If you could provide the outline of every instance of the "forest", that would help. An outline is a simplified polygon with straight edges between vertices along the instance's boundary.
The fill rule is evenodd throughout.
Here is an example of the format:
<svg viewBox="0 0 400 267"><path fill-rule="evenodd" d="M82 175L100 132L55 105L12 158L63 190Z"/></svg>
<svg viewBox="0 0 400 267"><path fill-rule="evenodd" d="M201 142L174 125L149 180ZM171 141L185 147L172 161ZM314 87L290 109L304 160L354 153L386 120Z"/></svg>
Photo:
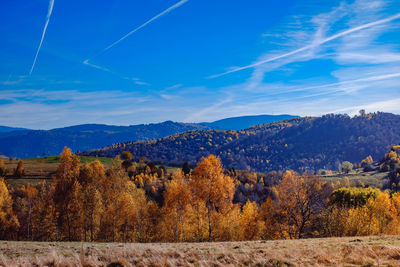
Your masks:
<svg viewBox="0 0 400 267"><path fill-rule="evenodd" d="M126 151L116 158L108 169L98 161L84 163L66 147L60 156L60 163L51 183L42 182L37 184L10 187L4 179L0 179L0 238L8 240L134 242L185 242L290 239L313 237L332 237L386 234L400 234L400 194L398 190L400 167L400 146L394 146L386 155L380 166L382 170L389 171L389 186L385 191L375 188L352 187L348 182L332 184L322 180L319 176L297 173L293 171L273 172L263 176L258 174L224 169L220 159L212 154L202 158L193 170L186 164L169 175L163 167L141 159L140 163L132 163L132 154ZM23 167L20 163L14 172L23 174ZM0 161L0 171L4 174L4 162Z"/></svg>
<svg viewBox="0 0 400 267"><path fill-rule="evenodd" d="M130 151L136 160L143 156L154 162L172 166L180 166L187 161L193 168L204 157L213 154L220 158L224 168L228 169L232 168L250 171L264 172L294 170L300 173L306 172L315 173L321 169L337 170L342 161L359 162L369 155L376 159L383 158L386 152L400 140L400 115L378 112L367 114L363 113L353 117L346 115L336 115L330 114L319 117L305 117L289 119L283 121L254 126L240 131L226 131L216 130L188 131L163 138L146 141L117 143L100 149L83 152L80 155L113 157L126 150Z"/></svg>

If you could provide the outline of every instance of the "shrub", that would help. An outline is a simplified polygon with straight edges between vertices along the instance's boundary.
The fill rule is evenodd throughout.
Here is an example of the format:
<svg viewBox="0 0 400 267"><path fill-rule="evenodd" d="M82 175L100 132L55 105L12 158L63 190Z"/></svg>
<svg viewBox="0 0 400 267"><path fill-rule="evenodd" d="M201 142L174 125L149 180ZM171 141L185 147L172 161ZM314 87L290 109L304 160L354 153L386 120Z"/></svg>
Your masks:
<svg viewBox="0 0 400 267"><path fill-rule="evenodd" d="M24 175L24 163L20 160L18 163L17 167L14 172L15 177L16 176L21 177Z"/></svg>
<svg viewBox="0 0 400 267"><path fill-rule="evenodd" d="M341 171L347 173L349 173L353 168L353 164L348 161L344 161L341 166Z"/></svg>

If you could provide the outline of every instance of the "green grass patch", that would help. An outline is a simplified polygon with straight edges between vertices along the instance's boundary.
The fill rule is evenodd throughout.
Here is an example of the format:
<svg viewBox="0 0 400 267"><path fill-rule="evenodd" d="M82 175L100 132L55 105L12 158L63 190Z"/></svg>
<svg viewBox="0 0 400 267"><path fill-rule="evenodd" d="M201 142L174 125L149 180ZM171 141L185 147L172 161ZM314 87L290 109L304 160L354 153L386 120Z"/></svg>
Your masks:
<svg viewBox="0 0 400 267"><path fill-rule="evenodd" d="M334 184L339 181L343 184L345 176L346 177L348 177L351 185L356 186L358 182L362 182L365 186L366 185L373 187L381 188L385 177L387 177L388 173L382 172L370 172L366 173L356 173L342 174L336 175L322 176L322 179L327 182L333 183Z"/></svg>
<svg viewBox="0 0 400 267"><path fill-rule="evenodd" d="M23 159L24 162L37 163L59 163L60 161L60 157L58 156L46 156L48 157L29 158ZM80 158L81 163L89 163L98 160L103 164L110 165L113 163L113 158L101 157L95 157L83 156L79 156Z"/></svg>

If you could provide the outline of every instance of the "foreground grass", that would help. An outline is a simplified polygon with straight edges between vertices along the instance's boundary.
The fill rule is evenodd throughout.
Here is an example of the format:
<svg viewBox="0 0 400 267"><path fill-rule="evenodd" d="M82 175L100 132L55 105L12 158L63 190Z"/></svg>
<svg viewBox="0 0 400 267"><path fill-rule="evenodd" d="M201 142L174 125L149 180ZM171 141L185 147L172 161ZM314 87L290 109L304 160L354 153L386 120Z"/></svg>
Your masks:
<svg viewBox="0 0 400 267"><path fill-rule="evenodd" d="M381 236L377 237L353 237L293 240L208 243L158 243L150 244L94 243L51 243L29 242L0 242L0 265L7 266L400 266L400 236Z"/></svg>

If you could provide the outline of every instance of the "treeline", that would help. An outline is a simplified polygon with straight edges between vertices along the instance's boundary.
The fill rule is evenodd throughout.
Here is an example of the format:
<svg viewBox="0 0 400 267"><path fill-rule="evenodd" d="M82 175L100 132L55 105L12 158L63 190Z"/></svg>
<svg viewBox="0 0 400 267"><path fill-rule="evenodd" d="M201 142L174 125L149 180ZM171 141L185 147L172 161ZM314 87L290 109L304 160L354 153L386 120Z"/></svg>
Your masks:
<svg viewBox="0 0 400 267"><path fill-rule="evenodd" d="M339 183L334 186L315 176L300 175L292 171L287 171L281 175L272 173L266 176L237 174L235 170L225 171L219 159L212 155L202 159L194 169L177 170L171 175L164 175L162 169L154 165L129 166L129 155L124 155L125 161L117 160L107 169L98 161L81 164L79 158L66 148L61 155L58 170L51 184L42 183L14 188L8 187L4 179L0 179L0 238L13 240L134 242L154 242L158 241L179 242L224 241L339 236L348 236L382 234L400 234L400 193L369 188L342 187Z"/></svg>

